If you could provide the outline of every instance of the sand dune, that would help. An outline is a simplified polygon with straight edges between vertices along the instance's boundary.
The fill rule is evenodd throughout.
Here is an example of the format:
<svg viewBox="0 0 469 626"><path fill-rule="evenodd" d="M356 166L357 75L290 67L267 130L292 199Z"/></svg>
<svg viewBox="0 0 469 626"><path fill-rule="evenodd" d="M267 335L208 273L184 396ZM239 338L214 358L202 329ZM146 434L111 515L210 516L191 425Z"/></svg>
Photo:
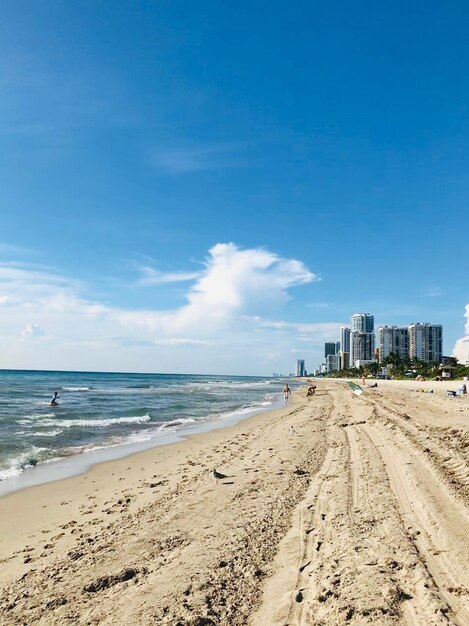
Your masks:
<svg viewBox="0 0 469 626"><path fill-rule="evenodd" d="M343 381L319 381L317 395L309 401L297 393L291 407L248 419L235 426L198 436L186 442L152 450L97 467L81 476L15 493L0 500L0 624L106 624L204 626L260 626L365 624L394 625L469 624L469 447L467 398L447 398L444 383L434 383L434 395L415 391L421 383L384 384L356 398ZM218 482L210 474L214 467L227 476Z"/></svg>

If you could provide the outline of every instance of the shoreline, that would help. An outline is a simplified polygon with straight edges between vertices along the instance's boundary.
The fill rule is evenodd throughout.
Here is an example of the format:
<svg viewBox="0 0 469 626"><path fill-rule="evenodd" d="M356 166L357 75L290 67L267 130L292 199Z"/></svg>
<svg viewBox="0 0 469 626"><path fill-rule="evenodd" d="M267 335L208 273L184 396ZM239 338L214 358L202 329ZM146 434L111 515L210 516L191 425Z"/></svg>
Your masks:
<svg viewBox="0 0 469 626"><path fill-rule="evenodd" d="M21 474L0 481L0 499L12 493L25 489L78 476L89 471L96 465L127 458L144 451L185 441L192 436L209 432L219 428L227 428L239 422L259 414L277 410L282 405L282 400L279 396L278 400L274 399L269 407L249 406L238 409L221 417L209 417L166 433L162 432L145 440L134 442L123 442L118 444L89 449L69 456L59 457L48 462L38 464L32 467L26 467ZM239 412L247 408L245 413Z"/></svg>
<svg viewBox="0 0 469 626"><path fill-rule="evenodd" d="M95 466L125 459L152 449L184 442L195 436L231 426L260 414L270 413L284 408L282 398L280 397L268 407L253 407L249 414L235 413L221 418L209 418L182 427L178 430L160 434L147 440L135 442L127 442L91 449L26 468L20 475L0 480L0 499L22 490L68 479L87 473ZM440 381L384 380L366 379L365 389L372 383L378 382L380 388L392 387L415 391L421 390L430 391L432 388L445 395L447 390L454 390L461 386L461 381L457 380ZM336 384L345 384L353 380L361 385L361 380L357 378L323 378L313 380ZM295 390L296 394L308 385L307 378L299 379Z"/></svg>
<svg viewBox="0 0 469 626"><path fill-rule="evenodd" d="M177 486L178 478L175 474L175 464L185 462L192 466L191 456L196 450L208 450L245 430L256 431L260 424L268 424L271 420L280 418L304 403L297 390L288 405L242 417L230 424L206 423L206 431L189 434L179 440L137 451L122 457L94 463L81 473L47 482L26 486L21 489L9 492L0 497L0 562L4 562L6 554L14 552L17 558L11 559L12 569L5 567L0 575L0 584L28 571L30 560L21 556L30 554L31 541L50 535L67 535L65 545L73 543L76 527L93 527L96 518L83 517L92 513L87 504L99 502L104 507L114 500L113 510L108 513L104 508L105 516L124 512L128 514L151 503L156 489L166 491L166 485ZM210 469L208 465L204 476L211 485ZM129 498L128 493L133 493L130 501L121 506L121 502ZM61 530L70 529L65 534ZM120 494L116 501L116 493Z"/></svg>

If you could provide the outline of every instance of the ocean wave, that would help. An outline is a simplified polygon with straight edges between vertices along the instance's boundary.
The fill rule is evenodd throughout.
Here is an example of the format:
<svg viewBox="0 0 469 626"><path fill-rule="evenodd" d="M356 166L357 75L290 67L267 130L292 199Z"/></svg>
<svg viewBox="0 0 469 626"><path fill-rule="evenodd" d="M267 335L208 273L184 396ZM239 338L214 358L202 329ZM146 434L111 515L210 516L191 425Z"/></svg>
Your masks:
<svg viewBox="0 0 469 626"><path fill-rule="evenodd" d="M67 391L73 392L88 391L90 390L90 387L62 387L62 390Z"/></svg>
<svg viewBox="0 0 469 626"><path fill-rule="evenodd" d="M27 432L28 436L41 437L54 437L62 433L64 431L60 429L56 430L55 430L40 432L28 433Z"/></svg>
<svg viewBox="0 0 469 626"><path fill-rule="evenodd" d="M122 424L134 424L145 423L151 420L151 417L148 413L142 416L136 416L102 419L53 419L42 420L40 425L51 427L61 427L65 428L80 427L97 427L104 428L115 425Z"/></svg>
<svg viewBox="0 0 469 626"><path fill-rule="evenodd" d="M172 427L184 425L197 422L197 421L199 421L194 418L177 418L177 419L162 423L161 422L160 429L166 429Z"/></svg>
<svg viewBox="0 0 469 626"><path fill-rule="evenodd" d="M6 469L0 470L0 481L1 481L18 476L24 471L22 467L13 466Z"/></svg>
<svg viewBox="0 0 469 626"><path fill-rule="evenodd" d="M0 481L20 475L27 468L36 466L39 463L47 460L47 456L50 452L48 448L34 446L26 452L20 454L15 458L11 460L9 466L0 470ZM43 451L47 453L47 455L42 455Z"/></svg>
<svg viewBox="0 0 469 626"><path fill-rule="evenodd" d="M29 414L24 416L24 419L32 420L46 418L51 418L55 417L56 414L53 412L49 412L47 413L37 413Z"/></svg>

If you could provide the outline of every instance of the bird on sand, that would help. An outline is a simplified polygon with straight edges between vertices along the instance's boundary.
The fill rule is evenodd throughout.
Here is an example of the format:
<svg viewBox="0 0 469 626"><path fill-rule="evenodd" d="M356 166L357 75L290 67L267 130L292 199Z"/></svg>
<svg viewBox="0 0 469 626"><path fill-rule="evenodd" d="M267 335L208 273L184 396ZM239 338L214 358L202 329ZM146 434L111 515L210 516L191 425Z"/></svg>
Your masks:
<svg viewBox="0 0 469 626"><path fill-rule="evenodd" d="M219 479L220 480L227 478L227 476L219 472L215 469L212 470L212 475L218 483Z"/></svg>

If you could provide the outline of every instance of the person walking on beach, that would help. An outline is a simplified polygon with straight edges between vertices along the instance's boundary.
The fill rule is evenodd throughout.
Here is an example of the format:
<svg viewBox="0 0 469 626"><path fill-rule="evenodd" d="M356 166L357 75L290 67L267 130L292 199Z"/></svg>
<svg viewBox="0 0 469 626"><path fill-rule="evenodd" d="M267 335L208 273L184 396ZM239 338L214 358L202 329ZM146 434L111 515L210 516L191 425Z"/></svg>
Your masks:
<svg viewBox="0 0 469 626"><path fill-rule="evenodd" d="M290 394L291 396L291 391L288 384L288 382L283 389L285 404L286 405L288 404L289 396Z"/></svg>

